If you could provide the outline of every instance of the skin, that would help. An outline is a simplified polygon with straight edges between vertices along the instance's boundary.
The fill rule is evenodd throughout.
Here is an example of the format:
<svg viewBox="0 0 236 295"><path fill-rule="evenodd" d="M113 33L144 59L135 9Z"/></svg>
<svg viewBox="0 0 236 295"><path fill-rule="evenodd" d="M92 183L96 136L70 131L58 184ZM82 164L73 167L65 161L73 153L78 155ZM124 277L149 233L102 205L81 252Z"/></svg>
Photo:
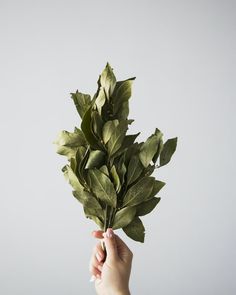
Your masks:
<svg viewBox="0 0 236 295"><path fill-rule="evenodd" d="M129 281L131 269L133 254L125 243L115 234L111 228L108 228L105 234L103 231L94 231L92 234L94 237L100 239L99 243L94 247L90 261L89 268L90 272L92 275L91 281L95 281L95 287L97 295L130 295L129 286ZM105 257L105 253L100 242L104 241L106 249L106 259Z"/></svg>

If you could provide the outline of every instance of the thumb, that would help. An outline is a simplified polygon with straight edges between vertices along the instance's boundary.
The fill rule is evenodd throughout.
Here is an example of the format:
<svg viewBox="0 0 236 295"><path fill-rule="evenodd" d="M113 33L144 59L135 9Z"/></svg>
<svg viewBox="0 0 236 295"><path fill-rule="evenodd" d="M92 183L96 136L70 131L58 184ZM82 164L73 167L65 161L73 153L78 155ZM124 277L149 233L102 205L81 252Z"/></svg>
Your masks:
<svg viewBox="0 0 236 295"><path fill-rule="evenodd" d="M109 227L105 233L103 233L103 234L105 245L107 253L107 258L106 258L109 262L109 260L113 260L117 258L118 256L116 240L115 235L112 229L110 228Z"/></svg>

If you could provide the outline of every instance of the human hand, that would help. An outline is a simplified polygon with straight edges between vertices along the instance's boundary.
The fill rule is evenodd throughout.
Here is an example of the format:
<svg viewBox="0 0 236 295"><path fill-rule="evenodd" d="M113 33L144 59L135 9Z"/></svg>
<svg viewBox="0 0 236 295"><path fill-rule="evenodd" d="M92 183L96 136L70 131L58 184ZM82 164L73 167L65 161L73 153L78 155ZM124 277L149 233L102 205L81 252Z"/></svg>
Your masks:
<svg viewBox="0 0 236 295"><path fill-rule="evenodd" d="M105 234L101 231L95 231L92 233L94 237L105 240L104 241L106 249L106 257L103 249L101 243L99 243L94 247L92 255L90 261L90 266L89 268L92 275L91 281L95 281L95 288L98 295L130 295L129 288L129 281L131 269L133 254L125 243L115 234L111 228L108 228Z"/></svg>

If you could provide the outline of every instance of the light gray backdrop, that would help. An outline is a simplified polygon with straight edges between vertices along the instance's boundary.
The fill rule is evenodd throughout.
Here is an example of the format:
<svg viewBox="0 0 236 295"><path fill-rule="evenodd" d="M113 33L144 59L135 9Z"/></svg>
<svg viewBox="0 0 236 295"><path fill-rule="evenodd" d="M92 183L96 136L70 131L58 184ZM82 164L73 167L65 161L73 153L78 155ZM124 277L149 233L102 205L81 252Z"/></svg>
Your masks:
<svg viewBox="0 0 236 295"><path fill-rule="evenodd" d="M65 181L60 170L67 160L56 154L52 143L59 131L63 129L71 131L80 121L69 94L77 89L92 94L96 91L98 76L108 60L114 69L118 80L136 76L131 104L130 118L136 119L130 132L142 131L140 140L145 139L157 127L162 130L166 139L178 136L178 147L171 163L158 171L154 176L167 183L160 193L162 200L154 212L143 219L146 229L146 240L144 244L135 243L119 232L133 251L134 257L131 284L132 294L160 295L233 295L236 291L235 274L236 270L235 255L235 152L236 148L235 133L235 57L236 1L225 0L219 1L202 0L192 1L165 0L161 1L87 1L0 1L0 103L0 130L1 138L0 169L1 173L0 196L0 295L94 295L93 284L89 283L88 261L95 242L90 233L97 226L84 217L81 206L72 196L70 187Z"/></svg>

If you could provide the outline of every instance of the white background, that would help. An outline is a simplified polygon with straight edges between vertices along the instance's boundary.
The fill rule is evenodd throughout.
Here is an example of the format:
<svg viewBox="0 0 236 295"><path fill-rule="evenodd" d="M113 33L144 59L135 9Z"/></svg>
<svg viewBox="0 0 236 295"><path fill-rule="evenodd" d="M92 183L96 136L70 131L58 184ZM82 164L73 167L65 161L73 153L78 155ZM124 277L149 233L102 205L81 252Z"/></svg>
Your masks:
<svg viewBox="0 0 236 295"><path fill-rule="evenodd" d="M235 62L236 0L209 1L205 0L191 1L166 0L160 1L87 1L0 1L0 132L1 136L0 155L0 235L0 295L89 295L95 294L93 284L89 283L88 261L95 242L90 233L97 226L84 217L81 206L71 193L71 187L66 183L60 170L67 160L56 154L52 143L60 130L72 131L75 126L80 126L80 120L69 94L77 89L82 92L94 94L97 88L97 77L109 61L119 81L136 75L130 107L130 118L135 119L130 132L142 132L138 140L143 140L158 127L164 134L164 140L178 136L177 150L170 163L156 172L155 177L167 183L159 195L162 199L155 211L142 219L146 228L146 239L144 244L134 242L118 231L134 253L131 286L132 294L190 295L232 295L236 293L235 228L235 153L236 149L235 130L235 87L236 83Z"/></svg>

